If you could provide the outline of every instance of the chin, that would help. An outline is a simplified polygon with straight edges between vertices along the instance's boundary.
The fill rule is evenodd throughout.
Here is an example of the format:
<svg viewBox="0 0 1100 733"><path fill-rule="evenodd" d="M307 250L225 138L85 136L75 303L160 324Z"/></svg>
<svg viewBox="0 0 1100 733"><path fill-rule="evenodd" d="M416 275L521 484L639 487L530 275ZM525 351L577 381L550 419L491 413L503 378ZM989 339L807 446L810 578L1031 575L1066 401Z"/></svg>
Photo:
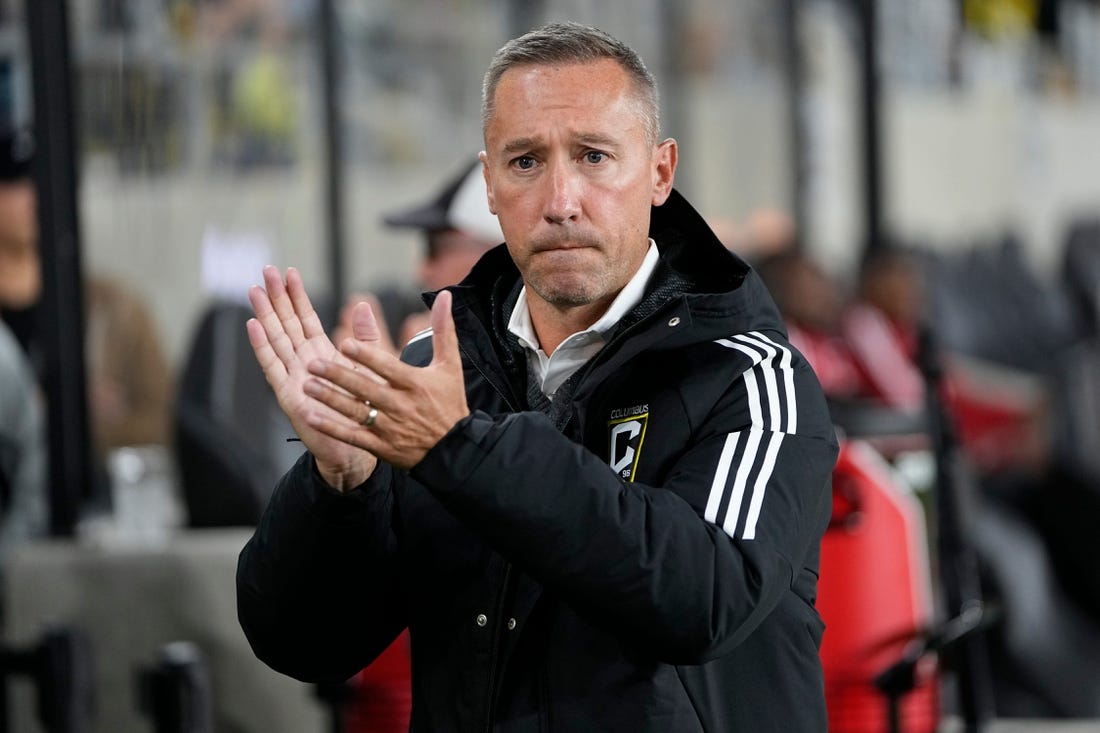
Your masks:
<svg viewBox="0 0 1100 733"><path fill-rule="evenodd" d="M560 308L580 307L589 305L598 299L591 297L584 294L562 294L548 300L551 304Z"/></svg>
<svg viewBox="0 0 1100 733"><path fill-rule="evenodd" d="M579 284L568 285L561 283L556 283L540 288L534 288L539 297L550 304L560 307L572 307L588 305L597 301L603 297L603 293L596 292L597 289Z"/></svg>
<svg viewBox="0 0 1100 733"><path fill-rule="evenodd" d="M540 268L529 275L528 285L543 301L559 307L569 307L589 305L606 297L609 291L605 277L591 264L572 263L568 268L559 263L555 266Z"/></svg>

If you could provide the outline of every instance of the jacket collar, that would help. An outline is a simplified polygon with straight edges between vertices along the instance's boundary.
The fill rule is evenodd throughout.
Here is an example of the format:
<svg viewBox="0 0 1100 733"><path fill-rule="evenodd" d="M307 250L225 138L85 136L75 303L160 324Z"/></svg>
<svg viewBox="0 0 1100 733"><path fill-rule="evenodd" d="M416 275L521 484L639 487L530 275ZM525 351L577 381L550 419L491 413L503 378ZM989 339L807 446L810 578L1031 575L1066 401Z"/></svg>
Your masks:
<svg viewBox="0 0 1100 733"><path fill-rule="evenodd" d="M708 338L727 337L741 331L768 329L784 331L780 315L760 279L747 263L724 246L701 216L675 188L665 203L652 209L649 233L660 249L661 262L650 289L664 289L665 301L651 312L668 306L687 318L694 328L678 330L685 335L674 340L685 343ZM467 309L498 338L506 329L507 320L519 289L520 275L505 246L501 244L484 255L462 282L449 288L454 293L456 312ZM430 303L436 294L428 293L424 299Z"/></svg>

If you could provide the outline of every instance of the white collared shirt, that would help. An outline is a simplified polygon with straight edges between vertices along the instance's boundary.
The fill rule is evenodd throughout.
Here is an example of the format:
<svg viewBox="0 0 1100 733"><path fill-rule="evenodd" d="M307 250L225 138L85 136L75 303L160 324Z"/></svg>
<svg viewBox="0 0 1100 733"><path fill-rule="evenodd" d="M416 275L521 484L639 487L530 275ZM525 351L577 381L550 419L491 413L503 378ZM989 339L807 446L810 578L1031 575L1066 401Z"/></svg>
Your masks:
<svg viewBox="0 0 1100 733"><path fill-rule="evenodd" d="M527 353L528 367L539 380L543 392L550 400L559 387L605 345L607 333L641 301L648 281L656 268L659 257L655 242L650 238L649 248L638 270L615 298L605 313L587 329L568 336L549 357L540 347L530 316L526 295L526 287L522 288L508 324L508 330L515 335Z"/></svg>

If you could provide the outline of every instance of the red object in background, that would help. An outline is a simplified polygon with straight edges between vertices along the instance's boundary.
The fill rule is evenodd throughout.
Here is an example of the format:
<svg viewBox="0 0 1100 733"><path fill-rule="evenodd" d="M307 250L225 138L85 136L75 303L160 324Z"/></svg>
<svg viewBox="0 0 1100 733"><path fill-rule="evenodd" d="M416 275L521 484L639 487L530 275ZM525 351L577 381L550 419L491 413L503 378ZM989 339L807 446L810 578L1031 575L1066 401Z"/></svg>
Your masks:
<svg viewBox="0 0 1100 733"><path fill-rule="evenodd" d="M830 733L883 733L889 730L887 697L874 686L874 678L901 658L907 646L920 631L931 624L933 613L930 585L928 543L922 509L914 496L901 487L883 458L865 442L843 442L833 477L834 507L832 522L823 539L817 606L827 625L820 652L824 669ZM918 663L915 688L900 699L900 728L907 733L933 733L939 722L939 684L933 658Z"/></svg>
<svg viewBox="0 0 1100 733"><path fill-rule="evenodd" d="M352 698L347 706L344 729L344 733L408 733L411 714L411 659L407 629L373 662L354 677L350 683L353 688Z"/></svg>
<svg viewBox="0 0 1100 733"><path fill-rule="evenodd" d="M947 361L948 369L943 387L943 399L956 427L959 445L979 471L986 474L1009 470L1034 470L1046 461L1045 421L1045 396L1041 381L1036 377L993 365L963 359L956 356Z"/></svg>
<svg viewBox="0 0 1100 733"><path fill-rule="evenodd" d="M948 353L944 359L943 400L957 427L959 443L963 451L982 473L1023 468L1029 470L1044 462L1046 448L1042 434L1044 411L1042 380L1025 372L955 353ZM853 393L904 413L919 414L926 409L925 380L917 364L918 335L916 329L896 324L877 308L859 304L849 310L844 319L843 336L861 385ZM829 393L829 397L851 397L852 393Z"/></svg>

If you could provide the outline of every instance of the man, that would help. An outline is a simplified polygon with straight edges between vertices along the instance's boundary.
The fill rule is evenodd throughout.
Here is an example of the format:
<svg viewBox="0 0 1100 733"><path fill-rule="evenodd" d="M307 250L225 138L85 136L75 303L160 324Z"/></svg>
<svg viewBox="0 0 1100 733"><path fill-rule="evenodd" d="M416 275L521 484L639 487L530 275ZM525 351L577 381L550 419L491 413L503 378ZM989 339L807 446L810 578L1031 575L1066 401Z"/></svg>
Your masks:
<svg viewBox="0 0 1100 733"><path fill-rule="evenodd" d="M823 626L813 606L819 543L830 513L829 476L838 448L819 387L806 363L785 341L778 313L753 271L725 249L673 187L677 142L658 138L656 85L634 52L597 29L556 23L506 44L495 56L483 85L484 165L490 208L498 216L507 243L484 256L463 283L434 295L431 333L407 346L403 363L374 345L378 330L364 306L339 354L323 334L296 272L265 269L265 289L253 288L249 332L257 357L310 452L286 475L239 562L238 599L241 622L257 654L274 668L304 680L340 679L354 673L408 625L413 655L413 729L417 731L820 731L826 724L818 646Z"/></svg>
<svg viewBox="0 0 1100 733"><path fill-rule="evenodd" d="M15 546L45 532L47 523L47 442L43 399L33 367L24 348L6 322L0 319L0 562L5 561ZM35 196L30 167L34 143L26 132L10 131L0 134L0 311L23 311L38 298L41 282L34 227L36 223Z"/></svg>
<svg viewBox="0 0 1100 733"><path fill-rule="evenodd" d="M169 412L173 389L168 363L151 311L145 301L122 282L110 277L91 275L85 281L86 363L96 461L105 465L109 451L124 446L167 443L169 437ZM39 298L42 288L36 189L30 173L36 145L29 130L19 130L9 135L0 135L0 312L32 359L38 357Z"/></svg>

